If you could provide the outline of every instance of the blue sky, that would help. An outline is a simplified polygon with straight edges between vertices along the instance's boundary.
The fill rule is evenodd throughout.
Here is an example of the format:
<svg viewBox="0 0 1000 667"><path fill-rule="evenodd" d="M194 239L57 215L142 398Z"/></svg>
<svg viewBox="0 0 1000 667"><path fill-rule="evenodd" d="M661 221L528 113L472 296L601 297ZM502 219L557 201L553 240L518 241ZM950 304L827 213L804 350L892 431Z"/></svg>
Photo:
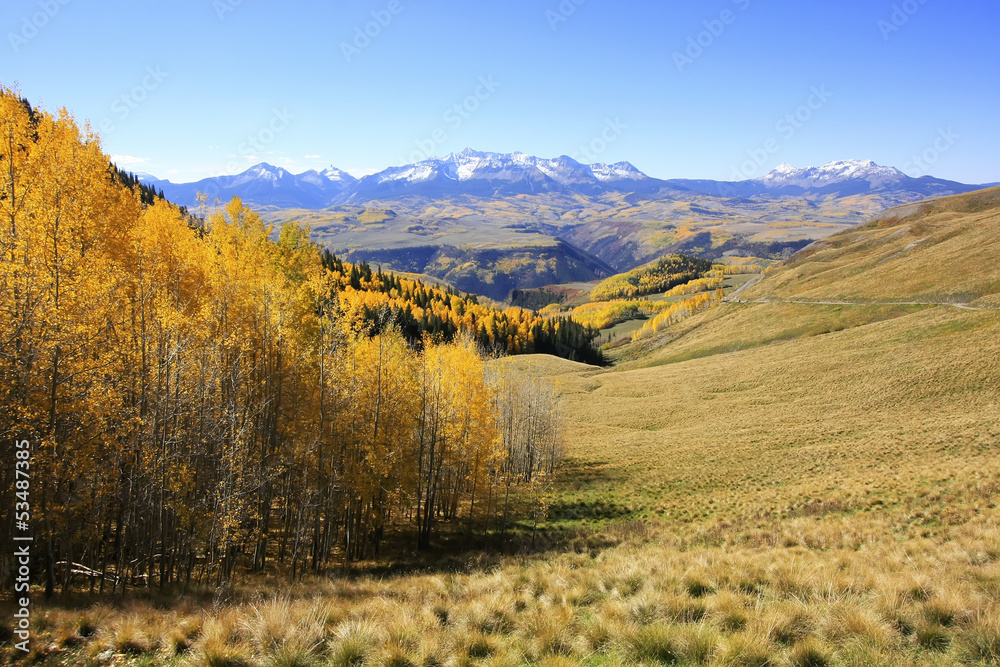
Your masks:
<svg viewBox="0 0 1000 667"><path fill-rule="evenodd" d="M180 182L241 170L262 160L297 171L334 165L357 175L470 146L486 151L522 151L548 158L566 154L586 162L629 160L651 176L729 179L759 176L783 161L802 167L840 159L872 159L907 171L975 183L1000 181L1000 134L995 123L1000 102L1000 47L995 35L1000 9L994 0L708 0L339 0L332 2L241 0L112 1L56 0L6 0L0 8L0 84L18 84L26 98L51 110L63 107L101 132L105 150L127 168Z"/></svg>

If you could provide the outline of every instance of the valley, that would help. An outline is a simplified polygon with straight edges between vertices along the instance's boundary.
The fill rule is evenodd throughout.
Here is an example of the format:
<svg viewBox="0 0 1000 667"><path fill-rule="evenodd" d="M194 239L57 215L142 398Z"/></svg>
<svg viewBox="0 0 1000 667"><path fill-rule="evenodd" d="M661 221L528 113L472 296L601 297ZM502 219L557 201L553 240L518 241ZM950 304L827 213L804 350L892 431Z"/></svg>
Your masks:
<svg viewBox="0 0 1000 667"><path fill-rule="evenodd" d="M66 0L11 0L0 5L8 46L0 79L0 460L0 667L1000 667L1000 188L995 0L848 2L704 2L469 1L79 3Z"/></svg>
<svg viewBox="0 0 1000 667"><path fill-rule="evenodd" d="M553 255L541 289L517 287L513 296L544 317L597 328L613 365L603 368L535 353L491 362L523 387L551 387L562 417L545 432L561 434L563 462L553 473L515 490L513 504L521 515L490 544L489 515L481 552L460 548L465 521L443 518L437 552L414 552L393 540L391 556L348 560L328 573L303 573L286 584L275 574L247 572L215 588L135 588L124 607L115 596L46 603L38 613L36 661L41 664L299 665L564 664L792 665L989 665L1000 661L1000 463L1000 267L1000 187L891 208L862 224L844 224L783 258L663 256L627 272L585 280L616 267L578 254L580 273ZM445 247L408 248L402 235L414 233L399 201L390 207L338 210L336 224L376 239L372 226L400 236L395 256L380 257L405 269L449 276L447 262L497 267L498 274L460 276L493 285L523 247L525 270L565 242L511 230L508 239L450 258ZM370 313L378 301L405 297L457 321L473 309L492 322L502 315L467 298L346 264L326 253L322 262L342 284L341 309ZM322 236L324 213L301 212L281 235L277 249L297 248L307 224ZM235 200L226 210L235 220L242 214ZM531 314L514 308L504 318Z"/></svg>
<svg viewBox="0 0 1000 667"><path fill-rule="evenodd" d="M730 256L754 256L770 260L784 259L811 242L857 225L888 208L936 196L963 193L978 187L927 177L916 179L870 161L838 161L819 168L796 169L785 164L761 178L739 182L651 178L628 163L583 165L568 157L547 160L521 153L503 154L466 150L446 157L389 169L358 180L338 168L295 174L261 163L243 174L178 185L142 174L141 182L162 190L173 201L199 211L198 192L206 194L209 203L236 195L257 208L278 227L289 221L310 226L314 241L349 260L374 262L394 270L427 274L467 292L480 293L495 300L508 300L511 289L534 288L556 283L599 280L675 252L717 260Z"/></svg>

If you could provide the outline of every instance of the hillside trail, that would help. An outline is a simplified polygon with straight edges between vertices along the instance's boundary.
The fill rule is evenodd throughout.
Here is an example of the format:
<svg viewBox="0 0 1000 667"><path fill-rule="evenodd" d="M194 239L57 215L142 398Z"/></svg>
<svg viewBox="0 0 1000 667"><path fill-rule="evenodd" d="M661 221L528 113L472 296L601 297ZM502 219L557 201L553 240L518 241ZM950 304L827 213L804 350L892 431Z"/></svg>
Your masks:
<svg viewBox="0 0 1000 667"><path fill-rule="evenodd" d="M949 306L960 309L974 311L981 311L998 310L994 308L985 308L972 306L966 303L915 301L906 302L900 301L870 301L862 302L840 301L827 301L784 299L761 298L751 301L744 301L734 300L738 303L755 303L764 304L768 303L814 305L832 305L865 306L887 305L896 306ZM732 295L729 300L733 302Z"/></svg>
<svg viewBox="0 0 1000 667"><path fill-rule="evenodd" d="M758 274L739 287L730 294L726 299L726 301L731 301L742 292L760 281L764 277L763 274Z"/></svg>
<svg viewBox="0 0 1000 667"><path fill-rule="evenodd" d="M724 302L747 303L779 303L813 305L847 305L860 306L883 305L910 306L949 306L959 309L973 311L994 311L1000 309L994 308L972 306L966 303L942 302L886 301L855 302L839 300L824 300L820 301L812 300L762 298L751 301L741 301L737 297L745 290L760 282L765 275L761 274L752 278L735 290L726 298Z"/></svg>

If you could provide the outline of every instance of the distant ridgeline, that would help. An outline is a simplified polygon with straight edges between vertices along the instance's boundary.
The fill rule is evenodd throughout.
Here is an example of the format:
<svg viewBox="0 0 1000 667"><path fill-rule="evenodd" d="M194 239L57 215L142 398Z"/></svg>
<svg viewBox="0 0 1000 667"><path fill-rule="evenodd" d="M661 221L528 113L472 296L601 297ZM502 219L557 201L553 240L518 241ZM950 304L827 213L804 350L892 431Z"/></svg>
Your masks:
<svg viewBox="0 0 1000 667"><path fill-rule="evenodd" d="M421 281L402 277L392 273L374 272L367 263L347 264L325 249L322 259L324 267L332 274L339 289L339 307L349 320L363 323L374 335L391 326L397 326L411 345L419 346L424 336L450 342L463 332L470 334L487 351L510 354L543 353L591 364L604 364L603 354L594 344L600 334L596 328L582 325L569 317L544 317L530 311L514 307L503 310L480 304L476 295L463 295L451 287L443 288L426 285Z"/></svg>

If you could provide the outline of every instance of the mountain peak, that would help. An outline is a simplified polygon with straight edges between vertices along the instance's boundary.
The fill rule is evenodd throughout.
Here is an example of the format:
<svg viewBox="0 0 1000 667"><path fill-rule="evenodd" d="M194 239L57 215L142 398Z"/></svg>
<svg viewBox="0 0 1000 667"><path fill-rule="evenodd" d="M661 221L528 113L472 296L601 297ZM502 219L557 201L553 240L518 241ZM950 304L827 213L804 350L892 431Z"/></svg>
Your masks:
<svg viewBox="0 0 1000 667"><path fill-rule="evenodd" d="M466 159L471 158L481 158L490 157L497 154L488 153L475 150L470 147L466 147L461 151L448 157L457 158L462 158Z"/></svg>
<svg viewBox="0 0 1000 667"><path fill-rule="evenodd" d="M322 176L331 181L352 183L357 182L357 178L347 172L335 167L332 165L320 173Z"/></svg>
<svg viewBox="0 0 1000 667"><path fill-rule="evenodd" d="M648 176L639 170L629 162L625 161L621 161L610 165L599 163L590 165L590 168L596 178L603 182L609 182L627 180L633 180L637 181L648 180Z"/></svg>
<svg viewBox="0 0 1000 667"><path fill-rule="evenodd" d="M880 165L872 160L844 160L828 162L820 167L797 168L787 163L782 163L765 175L752 180L770 188L793 186L804 188L825 187L851 181L866 181L874 188L890 183L896 183L906 178L905 174L894 168Z"/></svg>
<svg viewBox="0 0 1000 667"><path fill-rule="evenodd" d="M251 176L256 178L277 179L292 177L292 174L283 168L275 166L265 162L261 162L251 167L241 175Z"/></svg>

